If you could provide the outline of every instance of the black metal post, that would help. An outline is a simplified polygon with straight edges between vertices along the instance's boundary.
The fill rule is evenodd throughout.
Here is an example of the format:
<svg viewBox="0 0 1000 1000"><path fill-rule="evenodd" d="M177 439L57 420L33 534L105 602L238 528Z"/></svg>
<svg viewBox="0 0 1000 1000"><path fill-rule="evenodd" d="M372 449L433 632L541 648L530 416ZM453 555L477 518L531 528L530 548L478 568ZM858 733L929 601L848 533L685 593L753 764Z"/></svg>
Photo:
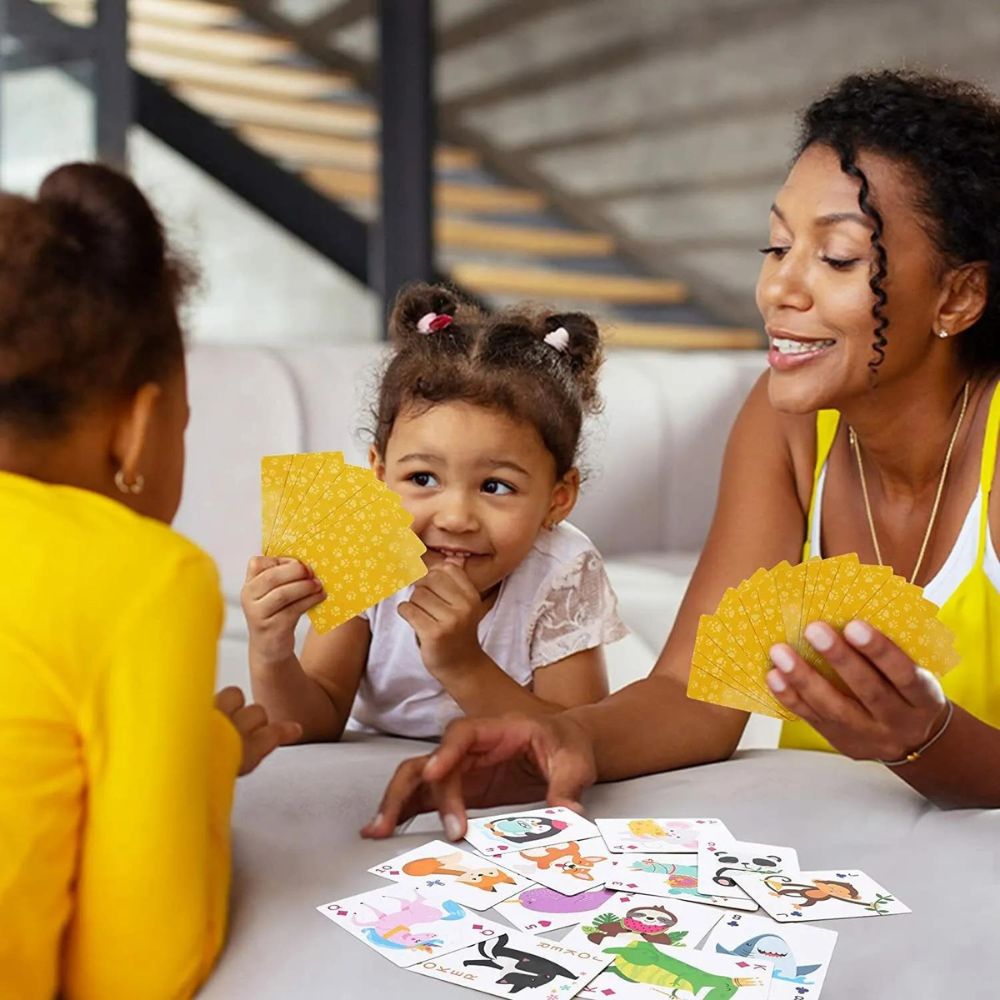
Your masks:
<svg viewBox="0 0 1000 1000"><path fill-rule="evenodd" d="M433 47L432 0L379 0L381 145L380 215L376 237L372 242L374 257L370 271L387 313L400 287L411 281L434 279L433 217L433 160L434 132Z"/></svg>
<svg viewBox="0 0 1000 1000"><path fill-rule="evenodd" d="M94 122L96 151L98 159L123 169L127 167L127 142L128 128L134 117L134 99L131 74L128 62L128 23L127 0L98 0L94 28L96 39L93 71Z"/></svg>

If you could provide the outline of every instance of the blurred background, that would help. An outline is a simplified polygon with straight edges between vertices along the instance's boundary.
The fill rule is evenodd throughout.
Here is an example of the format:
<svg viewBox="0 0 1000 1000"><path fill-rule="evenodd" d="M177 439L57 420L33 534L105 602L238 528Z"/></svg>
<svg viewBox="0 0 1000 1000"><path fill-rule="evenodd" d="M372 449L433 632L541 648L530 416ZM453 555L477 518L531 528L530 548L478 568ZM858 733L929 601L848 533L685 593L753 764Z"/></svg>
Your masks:
<svg viewBox="0 0 1000 1000"><path fill-rule="evenodd" d="M785 172L795 132L795 112L848 70L903 65L941 70L1000 88L1000 15L992 0L424 0L3 0L0 81L0 184L9 189L30 191L52 166L67 159L101 157L128 164L167 219L173 235L202 265L203 287L188 313L192 340L270 345L302 341L370 341L381 337L384 302L405 279L443 276L486 304L533 298L590 309L606 320L614 344L660 348L759 348L753 289L771 199Z"/></svg>

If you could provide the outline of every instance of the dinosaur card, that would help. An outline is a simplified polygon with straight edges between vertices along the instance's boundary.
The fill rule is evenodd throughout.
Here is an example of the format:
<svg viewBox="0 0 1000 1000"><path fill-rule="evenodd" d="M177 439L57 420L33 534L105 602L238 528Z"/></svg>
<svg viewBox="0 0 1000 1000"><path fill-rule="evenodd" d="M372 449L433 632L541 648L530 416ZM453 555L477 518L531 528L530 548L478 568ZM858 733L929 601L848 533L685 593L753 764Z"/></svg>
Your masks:
<svg viewBox="0 0 1000 1000"><path fill-rule="evenodd" d="M787 869L782 873L753 872L733 873L741 888L777 921L795 923L813 920L880 916L911 912L908 908L867 875L854 869L843 868L838 870L802 871Z"/></svg>
<svg viewBox="0 0 1000 1000"><path fill-rule="evenodd" d="M705 951L749 960L764 959L773 963L772 984L768 1000L815 1000L819 997L837 939L837 931L813 927L791 925L778 928L770 919L734 912L724 913L701 948Z"/></svg>
<svg viewBox="0 0 1000 1000"><path fill-rule="evenodd" d="M613 853L640 854L677 853L697 853L699 836L709 833L716 837L732 839L732 835L721 820L714 818L599 818L595 821L608 848Z"/></svg>
<svg viewBox="0 0 1000 1000"><path fill-rule="evenodd" d="M603 888L591 888L570 896L548 887L536 884L498 903L493 911L525 933L539 934L560 929L586 921L594 914L602 911L609 899L614 898L614 891Z"/></svg>
<svg viewBox="0 0 1000 1000"><path fill-rule="evenodd" d="M698 852L698 888L701 893L745 900L747 896L734 880L734 873L749 872L767 874L799 869L797 853L792 847L737 841L730 838L717 838L709 836L701 839Z"/></svg>
<svg viewBox="0 0 1000 1000"><path fill-rule="evenodd" d="M319 912L398 966L407 968L429 959L438 957L504 931L502 926L464 908L439 890L435 894L413 885L389 885L317 907Z"/></svg>
<svg viewBox="0 0 1000 1000"><path fill-rule="evenodd" d="M593 823L567 808L543 806L533 810L470 819L465 839L480 853L489 858L500 859L525 848L553 844L562 844L572 840L599 836L599 830Z"/></svg>
<svg viewBox="0 0 1000 1000"><path fill-rule="evenodd" d="M677 898L710 906L755 911L758 905L749 898L737 899L699 892L697 856L689 854L674 854L622 858L617 860L611 876L606 883L606 888L631 892L638 892L660 897Z"/></svg>
<svg viewBox="0 0 1000 1000"><path fill-rule="evenodd" d="M561 943L510 930L441 958L426 960L415 966L412 971L496 996L503 997L520 994L545 1000L558 1000L574 996L604 968L611 959L590 949L578 950L566 947Z"/></svg>
<svg viewBox="0 0 1000 1000"><path fill-rule="evenodd" d="M654 944L646 940L636 939L627 943L606 948L607 956L613 959L612 964L577 995L586 1000L750 1000L768 1000L772 976L772 962L760 959L747 960L717 953Z"/></svg>
<svg viewBox="0 0 1000 1000"><path fill-rule="evenodd" d="M562 940L565 945L581 948L594 948L612 954L608 949L617 948L635 941L646 941L654 944L691 949L696 948L720 918L720 912L694 903L629 893L618 893L600 912L586 919L578 926L573 928Z"/></svg>
<svg viewBox="0 0 1000 1000"><path fill-rule="evenodd" d="M456 902L471 909L484 910L509 897L517 894L531 885L531 881L499 867L496 863L458 848L453 844L438 840L414 849L369 869L370 873L397 882L444 891Z"/></svg>
<svg viewBox="0 0 1000 1000"><path fill-rule="evenodd" d="M613 869L612 858L600 836L571 842L527 847L504 855L503 864L505 868L522 876L528 881L538 883L566 895L575 895L591 889L603 886Z"/></svg>

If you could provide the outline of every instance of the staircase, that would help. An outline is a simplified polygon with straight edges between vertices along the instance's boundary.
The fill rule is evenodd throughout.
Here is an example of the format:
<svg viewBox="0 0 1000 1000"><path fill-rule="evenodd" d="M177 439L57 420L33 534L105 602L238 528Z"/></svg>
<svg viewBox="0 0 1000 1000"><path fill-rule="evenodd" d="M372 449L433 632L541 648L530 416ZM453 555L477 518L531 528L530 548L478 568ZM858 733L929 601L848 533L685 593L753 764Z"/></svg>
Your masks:
<svg viewBox="0 0 1000 1000"><path fill-rule="evenodd" d="M296 226L323 226L316 194L359 223L373 222L378 201L378 109L370 94L365 67L346 56L340 61L301 43L294 22L267 5L206 0L129 0L130 62L149 96L181 106L167 140L225 183L236 182L200 160L196 133L203 127L225 129L228 153L241 150L256 163L267 162L265 181L296 180L306 196L298 204ZM507 181L474 145L441 142L435 151L435 232L441 273L464 291L493 306L528 298L589 310L601 319L612 345L682 349L758 348L762 340L756 330L722 325L694 301L682 282L646 272L609 232L572 222L546 188ZM40 0L58 17L75 25L93 20L93 0ZM150 128L148 111L139 121Z"/></svg>

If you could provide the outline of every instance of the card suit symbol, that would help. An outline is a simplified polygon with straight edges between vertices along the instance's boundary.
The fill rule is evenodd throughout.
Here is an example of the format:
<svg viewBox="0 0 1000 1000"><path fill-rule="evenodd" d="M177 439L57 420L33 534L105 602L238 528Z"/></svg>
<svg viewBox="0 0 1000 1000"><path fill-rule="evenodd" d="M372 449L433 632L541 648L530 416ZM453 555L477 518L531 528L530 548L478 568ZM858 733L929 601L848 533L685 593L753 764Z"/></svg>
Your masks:
<svg viewBox="0 0 1000 1000"><path fill-rule="evenodd" d="M610 988L606 988L601 991L604 996L611 996L615 995L616 991Z"/></svg>
<svg viewBox="0 0 1000 1000"><path fill-rule="evenodd" d="M507 845L499 845L497 849L498 852L502 852L508 850Z"/></svg>
<svg viewBox="0 0 1000 1000"><path fill-rule="evenodd" d="M619 901L624 903L629 902L631 901L631 897L626 895L622 895L624 896L619 897Z"/></svg>
<svg viewBox="0 0 1000 1000"><path fill-rule="evenodd" d="M547 920L541 920L538 922L540 927L547 927L551 926L551 921Z"/></svg>
<svg viewBox="0 0 1000 1000"><path fill-rule="evenodd" d="M473 924L473 929L478 931L483 929L483 925L479 924L475 924L474 926Z"/></svg>
<svg viewBox="0 0 1000 1000"><path fill-rule="evenodd" d="M634 883L628 883L626 884L628 888L634 890L638 888L638 885Z"/></svg>
<svg viewBox="0 0 1000 1000"><path fill-rule="evenodd" d="M792 910L790 915L794 917L802 917L803 915L802 911L798 910Z"/></svg>
<svg viewBox="0 0 1000 1000"><path fill-rule="evenodd" d="M807 987L797 987L795 992L801 996L805 996L809 991Z"/></svg>
<svg viewBox="0 0 1000 1000"><path fill-rule="evenodd" d="M344 916L348 915L348 911L342 909L337 911L337 915L340 916Z"/></svg>
<svg viewBox="0 0 1000 1000"><path fill-rule="evenodd" d="M836 873L839 878L844 878L848 877L848 873L842 873L838 872Z"/></svg>
<svg viewBox="0 0 1000 1000"><path fill-rule="evenodd" d="M390 873L392 875L398 875L400 874L399 870L391 870Z"/></svg>
<svg viewBox="0 0 1000 1000"><path fill-rule="evenodd" d="M735 927L739 926L739 922L736 918L727 922L727 926Z"/></svg>
<svg viewBox="0 0 1000 1000"><path fill-rule="evenodd" d="M639 849L638 845L632 844L628 844L627 847L628 850L637 850Z"/></svg>
<svg viewBox="0 0 1000 1000"><path fill-rule="evenodd" d="M743 962L737 962L739 963L735 963L741 968L747 968L749 967L749 963Z"/></svg>

